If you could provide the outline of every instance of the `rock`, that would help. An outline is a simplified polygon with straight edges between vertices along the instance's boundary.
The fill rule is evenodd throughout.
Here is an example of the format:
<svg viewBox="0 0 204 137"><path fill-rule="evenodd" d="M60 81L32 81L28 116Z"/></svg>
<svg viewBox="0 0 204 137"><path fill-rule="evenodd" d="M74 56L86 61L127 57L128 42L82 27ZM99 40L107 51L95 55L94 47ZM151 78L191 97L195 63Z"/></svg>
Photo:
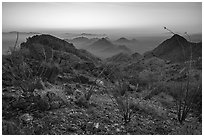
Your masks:
<svg viewBox="0 0 204 137"><path fill-rule="evenodd" d="M62 103L61 101L54 101L50 103L50 109L56 109L61 107Z"/></svg>
<svg viewBox="0 0 204 137"><path fill-rule="evenodd" d="M122 131L118 128L116 128L116 131L118 132Z"/></svg>
<svg viewBox="0 0 204 137"><path fill-rule="evenodd" d="M33 121L33 116L29 115L31 114L26 113L26 114L21 115L19 118L20 121L24 123L29 123Z"/></svg>
<svg viewBox="0 0 204 137"><path fill-rule="evenodd" d="M94 127L98 129L99 127L99 123L94 123Z"/></svg>
<svg viewBox="0 0 204 137"><path fill-rule="evenodd" d="M68 95L72 95L73 93L72 86L67 84L63 85L64 87L64 92Z"/></svg>
<svg viewBox="0 0 204 137"><path fill-rule="evenodd" d="M100 86L104 87L104 82L102 80L98 79L97 78L96 83L99 87Z"/></svg>

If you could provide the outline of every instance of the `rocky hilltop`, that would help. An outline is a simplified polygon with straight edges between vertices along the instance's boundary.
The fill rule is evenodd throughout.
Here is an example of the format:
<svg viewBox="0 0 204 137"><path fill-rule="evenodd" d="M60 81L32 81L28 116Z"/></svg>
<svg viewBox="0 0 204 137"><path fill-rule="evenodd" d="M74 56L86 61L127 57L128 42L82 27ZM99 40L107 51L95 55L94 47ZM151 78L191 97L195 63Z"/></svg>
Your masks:
<svg viewBox="0 0 204 137"><path fill-rule="evenodd" d="M167 60L174 62L183 62L189 60L191 56L191 47L192 49L192 59L196 60L200 57L202 57L202 43L193 43L188 41L183 37L177 34L176 34L171 37L171 38L166 40L159 45L154 49L151 51L146 53L145 56L146 57L148 58L154 56L162 59Z"/></svg>

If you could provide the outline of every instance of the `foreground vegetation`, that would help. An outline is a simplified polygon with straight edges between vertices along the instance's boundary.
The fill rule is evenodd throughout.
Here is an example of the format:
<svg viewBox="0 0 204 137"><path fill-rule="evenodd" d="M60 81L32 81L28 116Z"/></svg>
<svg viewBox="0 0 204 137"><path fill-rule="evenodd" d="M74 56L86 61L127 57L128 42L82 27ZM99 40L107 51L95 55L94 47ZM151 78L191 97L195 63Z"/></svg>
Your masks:
<svg viewBox="0 0 204 137"><path fill-rule="evenodd" d="M102 61L84 51L77 50L70 44L47 35L45 36L31 38L25 43L21 44L21 48L12 50L10 55L3 55L2 66L2 85L3 89L2 98L2 128L3 134L35 134L39 135L44 134L135 134L141 135L146 134L202 134L202 101L201 70L197 66L197 62L191 63L168 63L155 57L148 59L141 58L137 61L129 62L130 64Z"/></svg>

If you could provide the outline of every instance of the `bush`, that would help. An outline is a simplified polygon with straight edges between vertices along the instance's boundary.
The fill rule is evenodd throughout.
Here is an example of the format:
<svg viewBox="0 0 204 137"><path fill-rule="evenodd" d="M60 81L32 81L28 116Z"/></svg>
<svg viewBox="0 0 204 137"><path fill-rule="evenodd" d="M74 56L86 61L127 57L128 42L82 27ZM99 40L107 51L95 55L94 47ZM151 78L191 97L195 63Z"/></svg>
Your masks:
<svg viewBox="0 0 204 137"><path fill-rule="evenodd" d="M64 92L64 89L59 86L52 86L51 84L51 87L47 87L43 90L36 90L34 94L36 95L34 96L40 96L40 98L38 102L38 104L42 104L38 106L41 108L40 109L45 111L45 110L58 108L62 106L62 105L66 105L68 102L68 100Z"/></svg>
<svg viewBox="0 0 204 137"><path fill-rule="evenodd" d="M149 70L145 70L141 72L140 72L138 76L139 82L142 84L140 85L148 86L148 88L151 88L154 83L157 82L158 82L159 76L160 75L156 73L158 72L153 72Z"/></svg>
<svg viewBox="0 0 204 137"><path fill-rule="evenodd" d="M121 82L114 86L112 90L111 89L112 96L110 94L109 96L112 100L113 102L119 110L120 113L122 117L122 121L124 122L124 125L127 125L131 120L133 112L134 106L132 102L132 100L129 95L127 91L128 91L127 87L128 87L125 83L121 83ZM111 97L113 96L113 98Z"/></svg>
<svg viewBox="0 0 204 137"><path fill-rule="evenodd" d="M59 66L57 63L49 62L42 62L40 69L39 67L39 72L38 72L41 77L45 80L51 82L49 83L54 83L60 71Z"/></svg>
<svg viewBox="0 0 204 137"><path fill-rule="evenodd" d="M184 124L183 123L187 117L189 113L193 108L193 106L196 106L196 108L198 103L199 105L202 101L200 97L199 96L201 95L199 95L202 90L201 87L201 85L199 85L196 87L194 87L187 82L188 83L181 83L181 85L179 89L178 88L179 92L175 95L173 96L176 98L177 112L177 117L180 124ZM196 100L196 98L198 99L200 100Z"/></svg>
<svg viewBox="0 0 204 137"><path fill-rule="evenodd" d="M173 134L178 135L202 135L202 127L201 123L196 123L198 122L194 121L190 123L186 123L178 128L173 132Z"/></svg>
<svg viewBox="0 0 204 137"><path fill-rule="evenodd" d="M19 128L14 122L3 120L2 123L2 134L5 135L18 135L23 134L21 130Z"/></svg>
<svg viewBox="0 0 204 137"><path fill-rule="evenodd" d="M149 93L149 94L144 97L144 99L148 99L152 98L152 97L157 95L161 93L161 92L168 93L170 90L170 88L169 88L167 83L165 82L158 82L154 84L153 84L152 88L153 87Z"/></svg>

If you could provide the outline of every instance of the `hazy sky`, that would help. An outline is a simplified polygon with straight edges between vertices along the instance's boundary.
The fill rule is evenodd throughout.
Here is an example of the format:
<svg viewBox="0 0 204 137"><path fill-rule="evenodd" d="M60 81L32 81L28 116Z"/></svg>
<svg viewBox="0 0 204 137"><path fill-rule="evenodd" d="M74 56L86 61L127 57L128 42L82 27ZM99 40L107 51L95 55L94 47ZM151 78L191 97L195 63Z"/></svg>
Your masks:
<svg viewBox="0 0 204 137"><path fill-rule="evenodd" d="M164 33L163 26L165 26L171 29L176 32L201 33L202 31L202 3L136 3L138 2L132 3L19 3L5 3L5 1L2 5L2 19L2 23L3 31L52 31L56 30L69 31L81 31L107 33L136 33L140 34L151 33L155 34Z"/></svg>

